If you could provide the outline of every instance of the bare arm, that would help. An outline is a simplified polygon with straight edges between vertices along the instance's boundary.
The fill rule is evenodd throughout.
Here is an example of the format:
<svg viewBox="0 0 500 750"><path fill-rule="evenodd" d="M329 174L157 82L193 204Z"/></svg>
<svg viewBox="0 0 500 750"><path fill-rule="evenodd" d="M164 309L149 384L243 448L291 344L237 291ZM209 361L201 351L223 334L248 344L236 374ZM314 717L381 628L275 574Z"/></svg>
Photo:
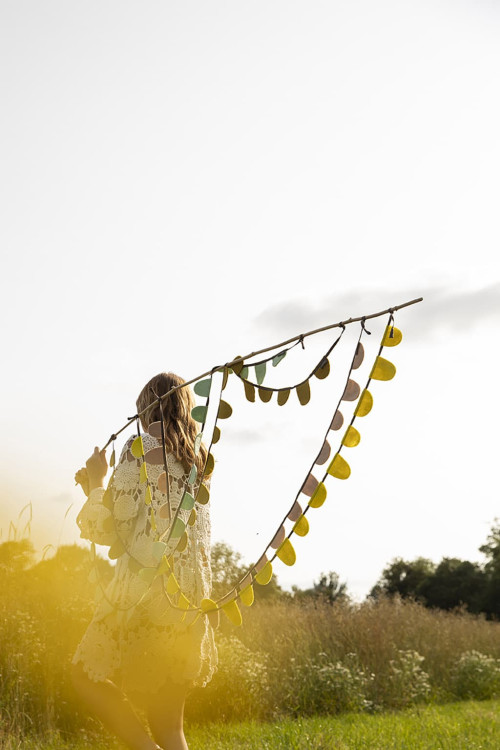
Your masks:
<svg viewBox="0 0 500 750"><path fill-rule="evenodd" d="M108 465L105 453L105 449L101 450L97 447L95 447L94 452L86 462L86 467L89 485L89 492L96 488L104 486L104 479L108 469Z"/></svg>

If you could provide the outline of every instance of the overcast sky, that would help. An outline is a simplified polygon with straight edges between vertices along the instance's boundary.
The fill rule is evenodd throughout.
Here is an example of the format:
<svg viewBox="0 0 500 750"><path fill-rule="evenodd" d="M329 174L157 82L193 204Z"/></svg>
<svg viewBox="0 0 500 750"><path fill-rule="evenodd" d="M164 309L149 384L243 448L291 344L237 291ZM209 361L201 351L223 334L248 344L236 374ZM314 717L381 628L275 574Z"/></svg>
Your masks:
<svg viewBox="0 0 500 750"><path fill-rule="evenodd" d="M323 571L335 570L358 598L368 591L392 557L453 556L476 560L498 510L498 326L500 322L499 206L500 202L500 5L486 0L367 0L216 2L72 2L4 0L0 3L1 156L3 351L2 386L2 539L25 503L33 503L32 537L38 549L79 539L74 519L82 499L72 477L96 444L100 445L135 412L135 396L153 373L171 368L188 379L232 358L318 326L368 313L423 295L424 301L396 315L405 340L388 355L399 369L393 382L373 384L374 410L361 425L362 444L349 453L353 476L345 483L330 479L328 502L310 515L311 533L296 543L298 558L294 568L275 567L281 584L307 586ZM227 392L235 411L214 454L218 462L212 492L213 538L229 542L250 563L259 555L285 513L313 459L335 403L337 380L315 381L310 408L245 403L241 386ZM293 380L333 339L331 333L294 350L272 377ZM367 355L383 331L383 320L374 322ZM351 331L339 356L339 373L357 331Z"/></svg>

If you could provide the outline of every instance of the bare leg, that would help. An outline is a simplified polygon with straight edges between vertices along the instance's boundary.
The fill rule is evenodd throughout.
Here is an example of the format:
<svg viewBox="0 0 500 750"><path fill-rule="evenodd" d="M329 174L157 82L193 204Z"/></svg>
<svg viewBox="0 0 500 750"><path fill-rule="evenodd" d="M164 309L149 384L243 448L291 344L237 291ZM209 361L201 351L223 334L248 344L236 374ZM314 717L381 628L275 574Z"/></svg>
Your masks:
<svg viewBox="0 0 500 750"><path fill-rule="evenodd" d="M155 739L164 750L189 750L183 731L183 720L184 708L187 691L187 686L169 683L160 690L158 694L151 698L148 703L148 719L149 725Z"/></svg>
<svg viewBox="0 0 500 750"><path fill-rule="evenodd" d="M124 695L112 681L94 682L85 673L80 663L72 667L72 679L74 687L87 706L102 722L109 730L125 742L130 750L161 750L150 737L136 715L132 707Z"/></svg>

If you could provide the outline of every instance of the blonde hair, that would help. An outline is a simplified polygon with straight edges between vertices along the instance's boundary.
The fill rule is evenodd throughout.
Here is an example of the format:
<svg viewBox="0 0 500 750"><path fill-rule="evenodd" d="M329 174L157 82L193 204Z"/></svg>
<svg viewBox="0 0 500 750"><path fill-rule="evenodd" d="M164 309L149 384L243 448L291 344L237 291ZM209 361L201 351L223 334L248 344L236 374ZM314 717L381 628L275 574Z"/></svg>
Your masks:
<svg viewBox="0 0 500 750"><path fill-rule="evenodd" d="M143 427L146 431L150 424L163 419L165 435L165 442L167 451L173 454L187 468L194 463L200 473L204 469L208 451L202 442L197 457L194 452L194 443L200 427L191 416L191 411L195 404L194 396L189 386L178 388L168 396L159 404L158 399L173 388L184 384L185 380L171 372L157 374L145 385L138 397L136 402L138 413L147 410L140 418Z"/></svg>

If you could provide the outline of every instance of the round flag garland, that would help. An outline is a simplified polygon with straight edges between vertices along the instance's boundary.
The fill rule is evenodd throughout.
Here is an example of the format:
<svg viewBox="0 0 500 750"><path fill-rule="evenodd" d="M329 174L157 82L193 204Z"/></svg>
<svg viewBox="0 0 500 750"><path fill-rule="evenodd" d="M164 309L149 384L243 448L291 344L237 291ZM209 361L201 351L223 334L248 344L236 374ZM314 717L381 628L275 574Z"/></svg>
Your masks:
<svg viewBox="0 0 500 750"><path fill-rule="evenodd" d="M269 363L275 368L293 347L304 342L301 335L295 343L264 360L247 365L242 357L237 357L229 364L213 369L205 379L204 375L194 383L194 393L207 401L193 408L191 415L201 426L194 445L195 456L199 454L211 399L217 400L215 420L203 472L199 473L194 462L186 478L178 507L172 517L169 492L167 457L163 422L155 422L148 427L148 433L161 441L161 446L145 452L138 414L134 417L137 427L137 435L130 447L131 455L140 461L139 480L144 487L144 501L155 540L151 549L157 564L153 567L145 567L132 554L119 534L113 513L113 503L109 491L104 492L103 503L111 512L107 532L114 529L117 539L111 544L108 555L112 560L126 553L129 557L129 569L149 586L134 603L124 607L112 602L106 593L97 568L95 544L91 544L91 558L94 564L88 579L98 584L98 597L105 600L109 611L115 610L128 618L147 594L153 581L161 577L163 594L173 609L178 611L180 620L190 623L205 615L216 628L221 610L236 627L243 623L239 603L249 608L254 602L254 584L267 585L273 577L273 563L277 559L289 567L296 563L296 553L292 541L294 535L304 538L309 532L308 510L320 508L327 498L326 480L328 476L342 480L348 479L351 473L350 464L341 454L342 448L354 448L360 443L361 435L353 423L357 417L368 416L373 406L373 397L369 389L372 380L389 381L395 376L396 369L393 363L381 356L383 349L400 345L403 333L394 326L394 311L398 308L391 308L379 348L363 390L351 375L364 361L363 333L369 333L365 327L366 317L360 319L361 329L342 394L334 412L325 437L305 479L291 506L259 559L230 591L217 600L205 598L198 604L190 602L181 589L174 572L174 553L182 551L187 546L189 530L196 522L196 505L208 503L210 494L204 480L212 474L215 461L210 449L220 440L221 432L217 422L232 417L232 406L221 397L231 373L242 381L247 401L255 402L256 391L261 401L268 403L276 392L279 406L287 404L291 391L295 390L300 404L304 406L311 400L310 382L313 376L319 379L328 377L330 370L329 356L344 334L346 324L354 321L338 324L342 331L305 380L295 385L273 388L263 385ZM157 484L159 492L167 495L167 501L158 508L158 516L170 521L166 532L159 536L153 501L154 486L149 481L147 465L164 465ZM339 432L345 423L340 407L342 402L356 402L352 418L343 433L337 451L333 454L328 438L330 432ZM212 395L213 374L222 371L222 384L217 398ZM327 465L319 479L312 473L315 467ZM109 467L115 467L114 433L109 440L114 443ZM251 368L255 375L255 380L249 378Z"/></svg>

